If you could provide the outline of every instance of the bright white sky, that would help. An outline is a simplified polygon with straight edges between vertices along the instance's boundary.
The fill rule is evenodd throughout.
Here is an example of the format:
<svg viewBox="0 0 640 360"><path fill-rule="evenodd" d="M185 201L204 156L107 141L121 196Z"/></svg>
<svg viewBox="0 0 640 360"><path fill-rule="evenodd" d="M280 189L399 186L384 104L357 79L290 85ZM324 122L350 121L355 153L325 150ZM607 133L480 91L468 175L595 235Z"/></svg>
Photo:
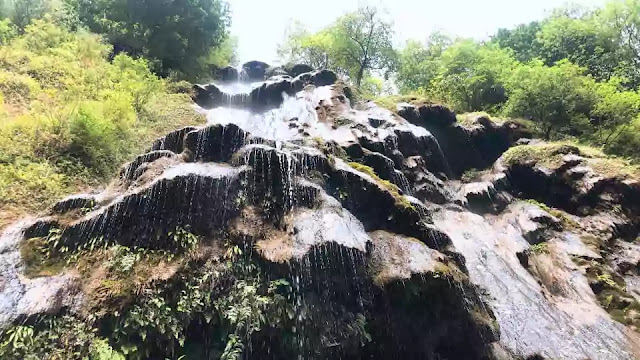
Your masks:
<svg viewBox="0 0 640 360"><path fill-rule="evenodd" d="M347 12L357 9L360 4L371 4L385 10L393 21L396 33L395 42L402 46L407 39L425 40L431 31L441 30L451 35L481 39L489 36L501 27L512 27L518 24L541 19L553 9L567 3L566 0L384 0L371 0L367 2L354 0L229 0L232 13L231 33L239 39L238 52L240 63L251 60L258 60L275 63L277 59L276 52L277 44L283 41L285 32L292 20L300 20L309 30L316 31L330 24L339 16ZM603 5L607 0L574 0L573 3L591 6Z"/></svg>

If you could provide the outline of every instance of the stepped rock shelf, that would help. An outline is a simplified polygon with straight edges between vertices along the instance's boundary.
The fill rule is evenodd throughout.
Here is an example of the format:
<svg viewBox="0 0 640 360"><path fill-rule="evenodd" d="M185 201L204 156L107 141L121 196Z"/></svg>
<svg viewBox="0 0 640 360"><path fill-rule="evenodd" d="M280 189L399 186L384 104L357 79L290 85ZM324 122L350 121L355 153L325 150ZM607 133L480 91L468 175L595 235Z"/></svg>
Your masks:
<svg viewBox="0 0 640 360"><path fill-rule="evenodd" d="M459 125L453 112L441 105L400 103L395 113L368 102L355 105L350 89L329 70L313 71L303 66L277 70L257 61L248 65L244 79L227 68L221 83L194 86L194 99L199 111L207 113L208 125L178 129L155 142L147 152L123 167L118 177L102 193L75 195L58 202L47 216L24 220L5 229L0 241L0 327L34 323L39 316L71 316L90 325L116 349L124 343L145 342L134 334L116 338L113 333L114 312L125 314L150 295L185 291L183 285L196 279L207 303L227 298L243 276L224 273L231 248L266 282L282 278L290 288L283 300L287 315L277 321L266 320L243 341L243 359L393 359L640 359L640 246L637 241L640 224L640 186L636 177L572 145L547 144L531 139L530 131L515 121L496 122L480 116L471 125ZM91 262L92 271L79 271L73 266L100 249L117 246L163 254L176 250L175 229L187 229L199 240L194 249L154 263L128 296L104 290L104 266ZM203 321L212 310L204 305L179 318L181 341L156 335L139 358L172 358L195 351L202 358L219 356L206 338L218 333L225 322ZM29 266L24 249L41 239L64 259L74 259L53 274L25 277ZM254 83L236 84L238 77ZM462 176L475 168L474 177Z"/></svg>

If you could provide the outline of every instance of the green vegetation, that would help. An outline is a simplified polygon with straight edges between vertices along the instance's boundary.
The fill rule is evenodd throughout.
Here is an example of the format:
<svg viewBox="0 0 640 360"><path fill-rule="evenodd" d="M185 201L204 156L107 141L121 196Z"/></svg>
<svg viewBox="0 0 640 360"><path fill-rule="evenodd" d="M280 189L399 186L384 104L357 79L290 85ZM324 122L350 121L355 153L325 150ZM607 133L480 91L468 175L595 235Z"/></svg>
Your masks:
<svg viewBox="0 0 640 360"><path fill-rule="evenodd" d="M227 33L227 27L230 21L227 3L219 0L162 1L148 0L102 0L98 1L86 0L64 0L68 10L79 22L93 32L104 35L108 42L113 45L115 53L123 52L135 57L143 56L151 62L155 71L164 76L174 73L178 76L194 80L201 76L206 77L210 75L211 67L228 65L233 57L233 52L228 50L234 46Z"/></svg>
<svg viewBox="0 0 640 360"><path fill-rule="evenodd" d="M189 95L169 93L167 82L155 76L150 70L146 61L121 54L108 61L110 49L98 36L82 32L72 32L54 23L50 16L26 26L22 35L12 36L0 52L0 188L0 228L21 213L42 210L63 195L109 179L119 166L149 145L152 140L168 131L184 125L202 122L201 117L191 109Z"/></svg>
<svg viewBox="0 0 640 360"><path fill-rule="evenodd" d="M530 249L530 251L534 254L540 255L541 254L545 254L549 253L548 244L543 242L543 243L536 244L531 246Z"/></svg>
<svg viewBox="0 0 640 360"><path fill-rule="evenodd" d="M41 317L13 327L0 334L0 356L4 359L57 359L61 358L130 359L155 358L160 354L189 355L200 358L206 353L215 358L234 359L241 357L252 334L264 327L278 327L293 319L294 313L290 299L291 287L285 279L269 281L261 277L262 271L244 257L241 251L228 251L222 262L208 262L204 265L194 258L188 259L181 263L179 271L166 281L152 282L141 276L151 277L153 273L142 274L137 271L146 260L138 256L133 260L127 260L131 252L120 246L107 251L97 250L90 257L93 261L89 275L104 267L110 269L98 288L88 293L89 303L100 307L101 312L95 312L87 319L66 315ZM109 312L104 310L112 305L118 297L120 303ZM186 334L198 327L201 337ZM137 280L146 280L141 285Z"/></svg>
<svg viewBox="0 0 640 360"><path fill-rule="evenodd" d="M604 309L610 314L613 319L629 326L636 331L640 331L640 322L637 317L637 314L640 309L640 304L632 295L627 292L626 285L624 279L616 274L608 272L603 265L592 259L591 262L586 263L586 267L587 276L599 302Z"/></svg>
<svg viewBox="0 0 640 360"><path fill-rule="evenodd" d="M318 68L329 68L349 77L358 97L373 99L383 107L396 112L396 103L406 98L421 99L420 103L444 103L458 112L485 112L499 118L510 118L528 121L535 133L548 140L573 139L600 148L607 153L640 161L640 50L640 0L612 0L600 9L566 8L557 9L548 18L511 29L500 29L490 41L478 42L470 39L452 38L438 32L430 34L424 43L410 39L402 49L393 49L389 40L393 31L392 24L384 21L375 8L362 8L337 19L334 24L316 33L310 33L298 24L294 26L279 49L280 57L293 62L304 62ZM391 96L380 76L392 75L401 94Z"/></svg>
<svg viewBox="0 0 640 360"><path fill-rule="evenodd" d="M474 169L470 169L466 171L461 175L460 180L464 183L469 183L478 180L482 174L481 170Z"/></svg>
<svg viewBox="0 0 640 360"><path fill-rule="evenodd" d="M602 148L605 152L634 159L640 159L640 71L640 34L640 0L612 0L603 8L593 10L576 8L558 9L549 17L540 21L520 25L513 29L500 29L489 42L479 42L468 39L452 38L437 32L431 34L424 43L413 40L407 42L387 68L394 71L397 85L402 94L419 94L425 101L448 104L457 112L486 112L494 116L531 120L539 134L546 139L572 138ZM394 111L397 97L375 99L382 106ZM321 51L317 55L326 60L324 66L331 68L336 56L328 51ZM328 29L322 33L323 39L330 39L334 30Z"/></svg>

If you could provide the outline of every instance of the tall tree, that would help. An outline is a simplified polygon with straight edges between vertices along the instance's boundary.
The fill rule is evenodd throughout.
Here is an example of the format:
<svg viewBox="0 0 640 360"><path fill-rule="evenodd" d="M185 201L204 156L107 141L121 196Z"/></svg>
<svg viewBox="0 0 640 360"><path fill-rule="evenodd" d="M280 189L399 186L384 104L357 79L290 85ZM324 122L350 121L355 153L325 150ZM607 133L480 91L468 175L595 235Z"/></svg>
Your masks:
<svg viewBox="0 0 640 360"><path fill-rule="evenodd" d="M625 0L623 1L614 1L607 4L603 11L599 12L597 16L600 21L611 29L617 37L617 42L622 46L623 50L621 56L616 59L620 62L619 68L621 69L620 74L625 77L630 86L636 88L640 87L640 0Z"/></svg>
<svg viewBox="0 0 640 360"><path fill-rule="evenodd" d="M392 24L383 20L375 7L364 7L353 13L347 14L338 19L333 29L335 40L335 53L344 67L350 70L350 74L355 75L355 83L358 88L367 71L376 70L393 70L396 55L392 45L393 30Z"/></svg>
<svg viewBox="0 0 640 360"><path fill-rule="evenodd" d="M54 5L51 0L0 0L0 16L3 18L9 18L15 27L21 32L35 19L42 18L45 14L53 9Z"/></svg>
<svg viewBox="0 0 640 360"><path fill-rule="evenodd" d="M359 88L363 80L370 72L377 71L389 72L394 68L396 60L396 53L392 45L393 30L391 23L384 20L377 9L372 7L359 8L356 12L346 14L338 19L334 24L316 33L310 33L299 26L290 31L284 43L279 46L279 54L287 60L294 62L303 62L315 67L332 69L349 76Z"/></svg>
<svg viewBox="0 0 640 360"><path fill-rule="evenodd" d="M115 52L125 52L135 56L143 56L151 60L160 74L168 76L170 69L193 75L193 69L197 69L203 57L209 56L213 48L220 46L227 38L227 28L230 21L227 4L221 0L65 0L71 10L76 13L81 23L93 31L104 35L114 46Z"/></svg>

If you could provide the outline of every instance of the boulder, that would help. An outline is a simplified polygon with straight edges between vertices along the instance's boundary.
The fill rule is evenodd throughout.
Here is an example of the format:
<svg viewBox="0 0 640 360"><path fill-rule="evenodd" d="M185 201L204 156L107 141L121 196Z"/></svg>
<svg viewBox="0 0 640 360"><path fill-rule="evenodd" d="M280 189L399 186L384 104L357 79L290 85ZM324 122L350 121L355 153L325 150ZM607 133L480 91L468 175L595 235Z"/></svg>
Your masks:
<svg viewBox="0 0 640 360"><path fill-rule="evenodd" d="M242 71L240 75L240 81L248 81L252 82L257 81L261 81L265 80L266 76L267 69L270 67L269 64L259 61L250 61L242 64Z"/></svg>
<svg viewBox="0 0 640 360"><path fill-rule="evenodd" d="M234 67L230 66L228 66L216 70L215 73L215 79L219 80L223 82L235 82L239 80L239 74L238 70Z"/></svg>
<svg viewBox="0 0 640 360"><path fill-rule="evenodd" d="M290 76L295 77L301 74L314 71L315 70L311 67L305 64L293 64L289 65L286 65L284 69Z"/></svg>

